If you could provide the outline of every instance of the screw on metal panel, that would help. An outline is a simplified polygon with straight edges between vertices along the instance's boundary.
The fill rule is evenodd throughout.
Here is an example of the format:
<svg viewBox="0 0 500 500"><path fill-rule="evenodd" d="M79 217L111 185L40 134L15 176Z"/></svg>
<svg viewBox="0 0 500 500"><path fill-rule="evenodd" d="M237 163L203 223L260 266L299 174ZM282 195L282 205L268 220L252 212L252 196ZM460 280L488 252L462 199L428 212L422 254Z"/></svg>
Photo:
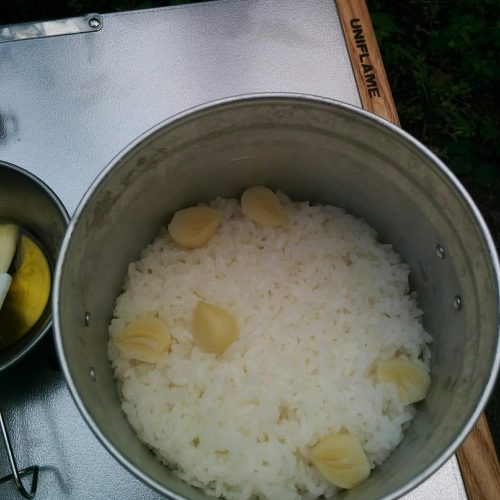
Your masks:
<svg viewBox="0 0 500 500"><path fill-rule="evenodd" d="M92 17L88 22L89 27L95 29L99 29L101 26L101 22L98 18Z"/></svg>
<svg viewBox="0 0 500 500"><path fill-rule="evenodd" d="M90 367L89 372L90 376L95 383L96 380L96 373L94 368L92 367Z"/></svg>
<svg viewBox="0 0 500 500"><path fill-rule="evenodd" d="M86 328L87 327L89 327L90 323L90 321L91 317L90 312L86 311L85 314L84 320Z"/></svg>
<svg viewBox="0 0 500 500"><path fill-rule="evenodd" d="M436 252L437 256L441 259L444 259L446 255L446 253L444 248L442 245L438 244L436 247Z"/></svg>
<svg viewBox="0 0 500 500"><path fill-rule="evenodd" d="M454 296L453 305L456 310L460 310L461 309L463 304L462 301L461 297L458 295Z"/></svg>

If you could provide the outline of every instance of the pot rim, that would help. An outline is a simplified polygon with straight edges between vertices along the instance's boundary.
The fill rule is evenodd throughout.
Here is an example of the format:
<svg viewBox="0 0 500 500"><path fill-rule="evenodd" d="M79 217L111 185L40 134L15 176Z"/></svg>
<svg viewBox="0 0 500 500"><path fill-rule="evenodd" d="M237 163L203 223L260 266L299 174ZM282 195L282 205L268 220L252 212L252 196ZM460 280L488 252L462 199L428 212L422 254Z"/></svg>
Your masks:
<svg viewBox="0 0 500 500"><path fill-rule="evenodd" d="M79 396L78 391L65 358L61 328L59 320L60 286L65 260L72 234L88 202L101 184L121 161L142 142L168 127L174 127L178 124L195 116L228 106L256 102L300 102L343 109L355 114L385 129L411 145L430 160L449 184L462 198L476 220L487 248L495 279L497 297L500 296L500 265L494 242L482 215L469 194L451 171L440 159L418 140L402 129L382 118L358 107L328 98L314 95L298 93L268 92L237 95L211 101L189 108L162 121L147 130L121 150L107 165L96 178L79 203L67 229L61 248L55 271L52 299L55 340L58 357L71 394L80 412L95 435L116 460L146 484L158 491L176 500L186 500L183 496L176 494L144 473L119 452L97 426ZM467 417L465 425L438 457L408 482L386 496L385 500L396 499L410 492L438 470L455 452L472 430L483 410L494 388L500 365L500 324L497 323L498 331L495 354L489 377L474 411ZM500 300L496 315L500 320Z"/></svg>

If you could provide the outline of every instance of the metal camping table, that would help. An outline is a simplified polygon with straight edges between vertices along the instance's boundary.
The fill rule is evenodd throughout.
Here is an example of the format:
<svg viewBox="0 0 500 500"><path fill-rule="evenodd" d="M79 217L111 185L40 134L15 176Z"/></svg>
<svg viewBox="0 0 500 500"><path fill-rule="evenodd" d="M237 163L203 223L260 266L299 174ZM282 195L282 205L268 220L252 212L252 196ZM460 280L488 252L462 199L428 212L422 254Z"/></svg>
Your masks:
<svg viewBox="0 0 500 500"><path fill-rule="evenodd" d="M160 121L193 106L219 98L254 92L294 92L326 96L360 107L362 103L336 5L332 0L248 0L221 0L213 2L131 12L88 16L63 22L0 29L0 158L35 173L55 191L71 214L96 176L117 153L139 135ZM38 465L40 469L37 499L87 499L160 498L159 494L141 483L112 458L91 432L78 412L59 370L51 338L49 337L19 365L0 376L0 405L4 412L19 467ZM456 457L452 457L436 474L406 497L410 499L467 499ZM0 484L0 499L18 498L14 483ZM3 448L0 452L0 478L10 473Z"/></svg>

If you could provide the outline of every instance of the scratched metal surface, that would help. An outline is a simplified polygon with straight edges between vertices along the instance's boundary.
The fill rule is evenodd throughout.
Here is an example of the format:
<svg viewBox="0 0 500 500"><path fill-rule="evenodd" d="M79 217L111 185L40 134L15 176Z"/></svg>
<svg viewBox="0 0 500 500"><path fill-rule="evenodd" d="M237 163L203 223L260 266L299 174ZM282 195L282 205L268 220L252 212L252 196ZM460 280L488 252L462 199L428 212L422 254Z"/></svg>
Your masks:
<svg viewBox="0 0 500 500"><path fill-rule="evenodd" d="M71 212L96 175L114 155L141 133L165 118L198 104L223 97L253 92L274 91L302 92L328 96L359 105L358 95L333 2L312 0L297 2L283 0L246 1L224 1L104 16L103 28L97 32L59 37L0 43L0 111L3 127L0 137L0 157L34 172L51 186Z"/></svg>
<svg viewBox="0 0 500 500"><path fill-rule="evenodd" d="M205 4L105 15L103 27L99 32L2 43L0 47L0 158L32 171L52 187L71 213L95 177L116 153L137 136L162 119L198 104L222 97L252 92L285 91L322 95L361 106L334 2L329 0L266 0L256 1L222 0ZM161 497L137 480L118 464L97 441L80 416L71 398L55 358L52 340L49 336L26 360L0 377L0 402L10 428L12 441L21 467L37 464L41 467L37 499L116 499L131 498L154 499ZM467 499L457 463L454 456L441 470L405 498L419 500L439 498ZM0 499L18 499L13 482L0 485ZM0 478L9 472L3 448L0 452Z"/></svg>

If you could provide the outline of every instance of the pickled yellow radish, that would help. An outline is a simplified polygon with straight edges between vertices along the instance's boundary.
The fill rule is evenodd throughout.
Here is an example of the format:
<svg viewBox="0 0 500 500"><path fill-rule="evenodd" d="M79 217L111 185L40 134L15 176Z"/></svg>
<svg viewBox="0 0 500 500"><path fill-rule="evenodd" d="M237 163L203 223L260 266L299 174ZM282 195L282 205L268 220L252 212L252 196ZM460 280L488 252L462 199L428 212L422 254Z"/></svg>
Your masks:
<svg viewBox="0 0 500 500"><path fill-rule="evenodd" d="M357 437L345 432L344 433L330 434L321 439L312 449L310 456L311 460L314 465L326 479L337 487L349 489L358 485L368 478L370 471L370 466L366 455Z"/></svg>
<svg viewBox="0 0 500 500"><path fill-rule="evenodd" d="M193 337L196 345L203 351L209 353L219 354L223 352L238 339L239 333L237 323L231 314L222 308L212 304L200 301L197 305L193 313L192 328Z"/></svg>
<svg viewBox="0 0 500 500"><path fill-rule="evenodd" d="M4 348L13 343L30 331L40 318L45 310L50 299L51 283L52 278L49 263L44 253L36 243L26 235L22 234L19 239L16 261L11 283L0 311L0 348Z"/></svg>
<svg viewBox="0 0 500 500"><path fill-rule="evenodd" d="M242 213L253 220L267 226L283 226L287 224L287 217L283 210L282 206L274 192L263 186L256 186L248 189L241 195L241 205Z"/></svg>
<svg viewBox="0 0 500 500"><path fill-rule="evenodd" d="M422 365L412 362L407 357L400 357L379 363L377 371L378 380L383 383L391 383L395 385L398 391L399 397L404 404L411 404L420 401L424 399L431 383L430 376Z"/></svg>
<svg viewBox="0 0 500 500"><path fill-rule="evenodd" d="M149 316L140 318L128 325L124 330L114 337L114 343L124 358L151 363L156 363L162 354L169 349L171 342L171 335L170 330L166 323L159 319L153 316Z"/></svg>
<svg viewBox="0 0 500 500"><path fill-rule="evenodd" d="M204 245L212 238L220 224L220 215L217 210L209 207L197 206L180 210L175 213L168 227L168 231L173 240L182 247L193 249Z"/></svg>

